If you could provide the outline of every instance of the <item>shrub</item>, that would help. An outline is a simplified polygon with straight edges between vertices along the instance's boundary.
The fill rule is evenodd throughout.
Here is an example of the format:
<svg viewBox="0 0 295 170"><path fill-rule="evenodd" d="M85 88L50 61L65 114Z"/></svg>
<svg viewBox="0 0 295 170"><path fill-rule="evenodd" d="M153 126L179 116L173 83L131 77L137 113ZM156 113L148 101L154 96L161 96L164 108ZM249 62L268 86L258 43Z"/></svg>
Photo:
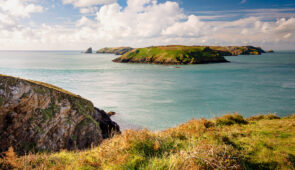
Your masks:
<svg viewBox="0 0 295 170"><path fill-rule="evenodd" d="M226 125L241 124L246 124L248 123L247 120L244 119L243 116L240 115L236 113L235 114L231 114L225 115L221 117L217 117L216 120L216 125Z"/></svg>
<svg viewBox="0 0 295 170"><path fill-rule="evenodd" d="M280 117L275 114L266 114L268 115L263 115L251 116L248 120L252 121L257 120L268 119L266 120L280 119Z"/></svg>

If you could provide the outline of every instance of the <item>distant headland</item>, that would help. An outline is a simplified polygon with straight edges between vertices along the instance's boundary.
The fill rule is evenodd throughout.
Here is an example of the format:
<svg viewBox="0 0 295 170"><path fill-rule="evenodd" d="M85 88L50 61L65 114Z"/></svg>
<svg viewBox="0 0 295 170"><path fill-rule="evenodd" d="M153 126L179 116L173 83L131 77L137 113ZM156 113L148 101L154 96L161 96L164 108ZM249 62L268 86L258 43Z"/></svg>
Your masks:
<svg viewBox="0 0 295 170"><path fill-rule="evenodd" d="M122 55L134 49L130 47L122 47L110 48L106 47L104 48L103 48L97 51L96 53L107 53L119 55Z"/></svg>

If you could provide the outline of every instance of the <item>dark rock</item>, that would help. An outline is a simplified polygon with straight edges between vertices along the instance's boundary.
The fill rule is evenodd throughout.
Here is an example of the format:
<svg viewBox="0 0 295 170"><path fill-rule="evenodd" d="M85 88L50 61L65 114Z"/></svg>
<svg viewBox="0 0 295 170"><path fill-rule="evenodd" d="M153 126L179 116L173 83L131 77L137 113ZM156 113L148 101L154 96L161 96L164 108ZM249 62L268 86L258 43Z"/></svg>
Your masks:
<svg viewBox="0 0 295 170"><path fill-rule="evenodd" d="M103 139L112 137L115 134L120 133L120 128L118 124L110 119L110 116L104 111L97 108L95 108L95 110L97 117L95 118L99 123L100 127L102 131L102 133Z"/></svg>
<svg viewBox="0 0 295 170"><path fill-rule="evenodd" d="M92 53L92 48L90 47L84 52L87 53Z"/></svg>

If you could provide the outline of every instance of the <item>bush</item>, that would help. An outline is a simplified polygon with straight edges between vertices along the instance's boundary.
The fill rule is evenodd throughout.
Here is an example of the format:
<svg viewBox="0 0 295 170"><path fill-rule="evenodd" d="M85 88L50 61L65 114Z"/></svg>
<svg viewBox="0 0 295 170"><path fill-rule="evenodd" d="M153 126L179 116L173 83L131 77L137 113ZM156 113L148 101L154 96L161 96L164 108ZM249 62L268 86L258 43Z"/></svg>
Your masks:
<svg viewBox="0 0 295 170"><path fill-rule="evenodd" d="M248 124L248 121L243 118L244 117L240 115L235 113L236 114L231 114L225 115L221 117L217 117L216 120L216 125L226 125L241 124Z"/></svg>

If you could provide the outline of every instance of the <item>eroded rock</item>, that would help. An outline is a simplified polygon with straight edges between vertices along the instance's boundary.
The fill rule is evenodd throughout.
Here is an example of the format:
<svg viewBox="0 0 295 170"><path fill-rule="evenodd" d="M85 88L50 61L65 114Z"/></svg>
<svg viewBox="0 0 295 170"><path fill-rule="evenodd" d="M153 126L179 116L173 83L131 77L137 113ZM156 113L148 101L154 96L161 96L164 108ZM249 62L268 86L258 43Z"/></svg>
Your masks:
<svg viewBox="0 0 295 170"><path fill-rule="evenodd" d="M0 153L7 150L11 146L20 155L30 152L43 151L58 151L62 149L82 149L97 145L105 138L109 137L115 132L120 132L119 127L115 122L113 122L103 110L96 109L91 102L79 96L54 86L45 83L17 78L3 75L0 75Z"/></svg>

